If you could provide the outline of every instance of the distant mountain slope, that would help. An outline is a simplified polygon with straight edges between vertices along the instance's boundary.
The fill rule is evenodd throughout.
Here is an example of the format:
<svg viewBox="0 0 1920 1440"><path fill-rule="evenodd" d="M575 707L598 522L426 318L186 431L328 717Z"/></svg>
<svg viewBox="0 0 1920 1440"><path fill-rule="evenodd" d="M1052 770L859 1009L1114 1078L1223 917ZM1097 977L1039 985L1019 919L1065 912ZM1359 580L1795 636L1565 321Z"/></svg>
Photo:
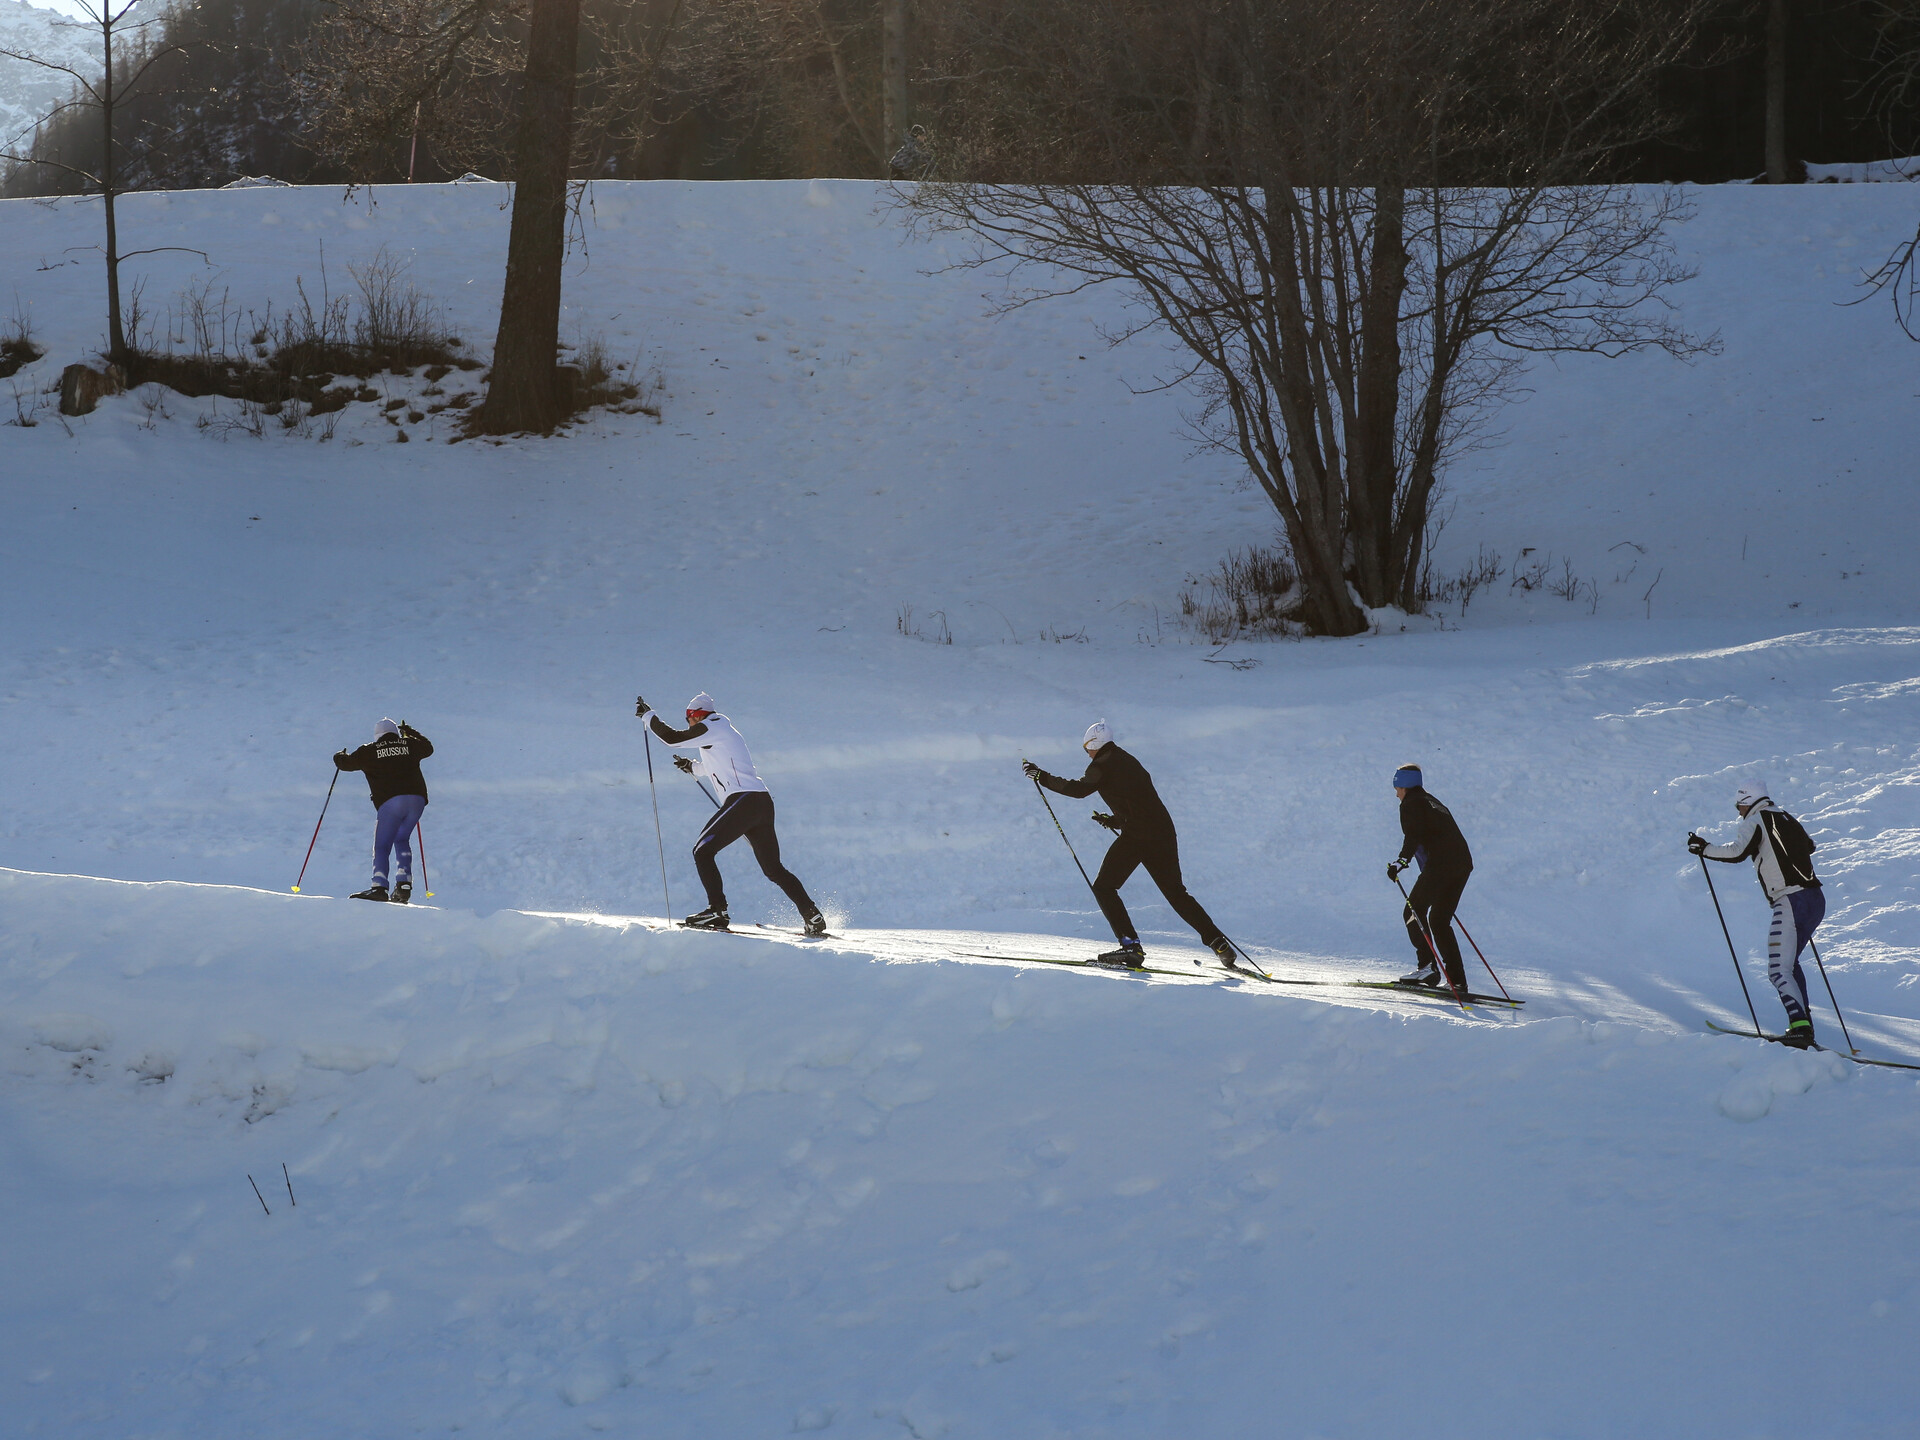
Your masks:
<svg viewBox="0 0 1920 1440"><path fill-rule="evenodd" d="M19 0L0 0L0 49L37 54L91 74L98 63L98 42L94 31L56 11L23 3ZM9 56L0 56L0 144L9 147L30 134L35 125L68 96L74 83L70 76Z"/></svg>
<svg viewBox="0 0 1920 1440"><path fill-rule="evenodd" d="M13 0L0 0L0 50L33 54L65 65L90 76L97 73L101 56L98 30L61 12ZM71 75L0 54L0 148L11 148L30 137L34 127L70 95L74 82ZM130 36L135 24L159 21L166 8L162 0L136 6L125 22ZM157 24L149 27L157 34Z"/></svg>

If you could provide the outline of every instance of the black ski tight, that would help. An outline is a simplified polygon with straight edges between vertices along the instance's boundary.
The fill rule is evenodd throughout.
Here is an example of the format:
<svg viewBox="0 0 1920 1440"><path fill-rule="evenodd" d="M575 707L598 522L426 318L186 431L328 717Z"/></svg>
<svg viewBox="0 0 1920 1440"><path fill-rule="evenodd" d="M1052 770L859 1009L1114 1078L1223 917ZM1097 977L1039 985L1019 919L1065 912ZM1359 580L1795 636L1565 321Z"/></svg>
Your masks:
<svg viewBox="0 0 1920 1440"><path fill-rule="evenodd" d="M692 851L696 870L704 887L710 907L724 912L727 907L722 878L715 859L718 852L738 839L746 837L765 876L784 891L805 919L818 910L798 879L782 865L775 825L775 809L769 792L745 791L733 794L709 820Z"/></svg>
<svg viewBox="0 0 1920 1440"><path fill-rule="evenodd" d="M1197 931L1203 942L1211 946L1222 933L1183 884L1177 848L1177 837L1170 829L1163 834L1123 832L1108 851L1093 882L1093 894L1118 940L1137 940L1137 934L1118 891L1137 868L1143 865L1177 915Z"/></svg>
<svg viewBox="0 0 1920 1440"><path fill-rule="evenodd" d="M1453 917L1470 874L1454 876L1423 872L1413 887L1403 917L1410 940L1423 966L1434 958L1426 937L1430 933L1449 979L1464 993L1467 989L1464 967L1453 929Z"/></svg>

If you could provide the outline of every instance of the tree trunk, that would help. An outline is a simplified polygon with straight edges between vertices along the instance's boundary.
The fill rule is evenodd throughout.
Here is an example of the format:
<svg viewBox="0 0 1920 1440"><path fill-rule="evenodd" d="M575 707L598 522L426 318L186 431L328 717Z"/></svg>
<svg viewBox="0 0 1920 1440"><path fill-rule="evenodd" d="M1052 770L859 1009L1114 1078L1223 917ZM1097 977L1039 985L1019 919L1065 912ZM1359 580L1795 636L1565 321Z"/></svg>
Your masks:
<svg viewBox="0 0 1920 1440"><path fill-rule="evenodd" d="M1360 346L1353 432L1348 438L1348 486L1357 588L1368 605L1377 607L1396 602L1393 530L1399 388L1403 363L1399 326L1409 260L1404 241L1405 188L1383 184L1376 192L1366 292L1360 306Z"/></svg>
<svg viewBox="0 0 1920 1440"><path fill-rule="evenodd" d="M888 164L908 137L907 40L907 0L882 0L883 22L882 76L883 82L883 150Z"/></svg>
<svg viewBox="0 0 1920 1440"><path fill-rule="evenodd" d="M115 105L113 36L114 16L110 5L104 5L100 11L105 65L101 94L104 155L101 175L105 226L105 256L109 327L109 362L125 367L130 359L124 328L118 270L114 120Z"/></svg>
<svg viewBox="0 0 1920 1440"><path fill-rule="evenodd" d="M550 432L562 416L556 401L556 371L579 24L579 0L533 0L527 62L523 82L508 260L488 394L474 427L481 433Z"/></svg>
<svg viewBox="0 0 1920 1440"><path fill-rule="evenodd" d="M1766 74L1765 147L1768 184L1783 184L1789 181L1785 118L1788 29L1788 0L1769 0L1766 34Z"/></svg>

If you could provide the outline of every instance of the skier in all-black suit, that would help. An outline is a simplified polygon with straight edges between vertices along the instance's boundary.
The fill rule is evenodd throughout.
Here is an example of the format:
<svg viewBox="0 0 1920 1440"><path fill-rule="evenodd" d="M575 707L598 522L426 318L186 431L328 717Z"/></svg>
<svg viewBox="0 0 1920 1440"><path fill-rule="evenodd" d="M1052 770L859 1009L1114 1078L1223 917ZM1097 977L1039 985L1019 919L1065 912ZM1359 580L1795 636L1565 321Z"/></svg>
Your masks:
<svg viewBox="0 0 1920 1440"><path fill-rule="evenodd" d="M1438 988L1443 982L1440 966L1435 963L1434 947L1446 969L1444 980L1463 996L1468 989L1458 944L1452 932L1454 913L1473 868L1471 851L1449 809L1425 790L1421 768L1406 764L1393 775L1404 839L1400 854L1388 867L1389 878L1396 880L1409 863L1417 863L1420 871L1404 911L1404 921L1418 960L1417 969L1399 982Z"/></svg>
<svg viewBox="0 0 1920 1440"><path fill-rule="evenodd" d="M1142 967L1145 953L1118 891L1138 866L1144 866L1173 909L1230 968L1236 964L1234 947L1182 883L1175 826L1150 777L1138 759L1114 743L1110 727L1103 719L1090 726L1082 742L1091 760L1081 780L1070 780L1051 775L1032 762L1023 762L1023 772L1045 788L1072 798L1084 798L1098 792L1113 813L1094 813L1093 820L1118 834L1092 883L1095 897L1120 946L1097 957L1101 963Z"/></svg>

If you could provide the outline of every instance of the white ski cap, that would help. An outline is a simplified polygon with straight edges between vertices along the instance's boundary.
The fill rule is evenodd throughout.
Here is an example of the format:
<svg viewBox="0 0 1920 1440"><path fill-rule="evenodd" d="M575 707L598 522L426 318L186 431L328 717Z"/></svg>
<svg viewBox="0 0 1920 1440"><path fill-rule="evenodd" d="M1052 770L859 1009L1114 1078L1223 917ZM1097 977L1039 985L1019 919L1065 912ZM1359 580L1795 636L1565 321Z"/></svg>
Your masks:
<svg viewBox="0 0 1920 1440"><path fill-rule="evenodd" d="M375 739L377 740L386 735L391 734L397 735L399 731L399 725L390 718L381 718L376 726Z"/></svg>
<svg viewBox="0 0 1920 1440"><path fill-rule="evenodd" d="M709 694L703 691L697 694L687 703L686 710L690 712L700 711L712 713L716 711L717 707Z"/></svg>
<svg viewBox="0 0 1920 1440"><path fill-rule="evenodd" d="M1736 795L1736 806L1743 810L1761 801L1771 798L1763 784L1757 780L1741 785Z"/></svg>
<svg viewBox="0 0 1920 1440"><path fill-rule="evenodd" d="M1102 719L1093 723L1087 730L1083 739L1083 748L1093 751L1113 742L1113 734L1108 722Z"/></svg>

